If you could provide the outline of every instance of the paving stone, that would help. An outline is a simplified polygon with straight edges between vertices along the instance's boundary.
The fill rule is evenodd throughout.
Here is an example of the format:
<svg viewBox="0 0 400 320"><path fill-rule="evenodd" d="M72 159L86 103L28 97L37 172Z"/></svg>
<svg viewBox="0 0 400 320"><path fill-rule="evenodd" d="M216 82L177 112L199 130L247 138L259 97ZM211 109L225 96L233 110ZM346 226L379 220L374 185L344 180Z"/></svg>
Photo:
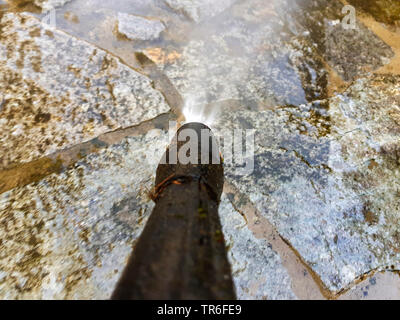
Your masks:
<svg viewBox="0 0 400 320"><path fill-rule="evenodd" d="M135 125L169 111L169 107L161 93L152 87L152 82L146 77L123 64L116 58L96 47L56 30L51 30L34 18L24 14L6 13L1 20L0 55L0 91L3 97L3 102L0 114L1 166L6 166L11 163L26 162L34 159L91 139L106 132Z"/></svg>
<svg viewBox="0 0 400 320"><path fill-rule="evenodd" d="M300 104L317 98L321 100L325 95L327 73L321 60L315 51L310 49L311 44L304 41L300 38L293 37L287 31L282 20L276 13L272 4L267 5L262 1L254 1L250 3L242 3L233 5L229 12L224 12L221 17L203 27L196 29L191 36L191 40L178 51L179 57L171 62L163 63L151 54L147 56L157 63L174 84L183 97L190 103L201 105L207 103L229 99L236 99L261 103L269 105L284 104Z"/></svg>
<svg viewBox="0 0 400 320"><path fill-rule="evenodd" d="M168 134L160 130L153 130L142 136L126 138L122 143L110 146L96 154L89 155L64 173L51 175L36 183L0 194L0 226L1 243L0 273L2 277L0 285L0 297L4 299L108 299L119 277L153 207L148 195L154 183L156 168L167 145ZM221 205L220 215L229 251L229 257L233 270L239 299L294 299L289 276L282 265L278 254L272 250L266 240L257 240L244 224L244 220L224 194Z"/></svg>
<svg viewBox="0 0 400 320"><path fill-rule="evenodd" d="M0 222L1 246L0 271L2 277L0 284L0 298L5 299L108 299L126 263L135 241L140 234L153 206L147 192L153 187L156 168L167 144L166 134L156 130L141 136L128 138L124 141L89 156L64 173L51 175L39 182L9 191L0 195Z"/></svg>
<svg viewBox="0 0 400 320"><path fill-rule="evenodd" d="M283 266L278 253L274 251L266 240L256 238L247 226L246 220L234 209L227 196L223 193L219 210L220 217L226 244L229 249L228 254L228 258L231 264L234 281L238 298L243 300L252 299L274 300L293 299L297 299L291 288L291 280L286 270Z"/></svg>
<svg viewBox="0 0 400 320"><path fill-rule="evenodd" d="M146 18L123 13L118 13L118 31L124 35L128 38L132 40L154 40L159 37L161 32L165 30L164 24L160 21L154 19L150 19Z"/></svg>
<svg viewBox="0 0 400 320"><path fill-rule="evenodd" d="M147 56L158 64L189 104L200 105L227 99L236 99L244 101L252 101L266 105L297 105L327 98L328 65L346 81L364 76L386 64L394 57L394 53L390 47L360 22L356 21L356 29L350 30L344 29L341 22L343 5L337 1L318 0L310 2L300 1L274 1L267 5L262 1L255 0L235 4L216 19L207 23L204 27L200 26L193 31L187 44L178 49L179 58L171 62L163 63L151 54ZM175 51L177 48L165 48L168 56L168 50Z"/></svg>
<svg viewBox="0 0 400 320"><path fill-rule="evenodd" d="M144 51L170 79L187 103L196 107L223 100L227 106L233 98L240 108L224 110L213 128L218 135L235 128L256 129L254 171L248 176L238 175L237 166L226 163L226 178L242 195L246 195L261 214L296 251L333 294L340 293L376 270L399 270L400 230L398 226L399 206L400 77L390 75L371 74L394 58L393 50L357 19L355 30L345 30L341 25L343 3L335 0L251 1L165 0L169 7L197 24L186 22L178 36L169 34L170 39ZM156 167L166 144L164 133L154 133L130 138L83 159L65 173L51 175L36 183L0 194L0 298L74 298L103 299L108 298L153 206L145 194L152 185ZM95 46L44 25L28 15L7 13L0 20L0 169L13 163L26 162L91 139L105 132L138 124L169 110L161 93L154 89L151 81ZM220 213L239 299L295 299L290 278L281 261L280 252L275 252L267 240L254 235L239 212L235 210L227 196L223 194ZM154 3L150 0L111 3L99 12L105 23L84 39L96 39L100 30L114 26L118 11L151 16ZM395 26L398 22L389 9L397 3L390 0L348 1L379 21ZM329 68L351 84L347 91L332 97L327 94ZM369 296L387 297L372 284L364 281L342 297L351 299ZM182 26L160 5L155 15L167 20L173 31ZM370 278L392 284L390 296L396 296L398 288L392 277L375 277ZM67 1L35 1L46 11ZM96 2L75 1L74 9L86 3L84 12L89 17Z"/></svg>
<svg viewBox="0 0 400 320"><path fill-rule="evenodd" d="M400 278L398 273L392 272L381 272L373 275L364 280L353 287L339 298L339 300L400 300Z"/></svg>
<svg viewBox="0 0 400 320"><path fill-rule="evenodd" d="M336 0L318 0L312 1L296 0L294 1L284 1L278 8L281 15L285 16L289 27L294 34L302 34L312 42L318 52L341 77L347 81L367 74L388 63L394 57L394 53L390 47L359 21L356 19L354 28L347 29L343 27L342 22L345 16L342 12L344 4Z"/></svg>
<svg viewBox="0 0 400 320"><path fill-rule="evenodd" d="M218 135L223 135L223 130L236 128L256 129L255 143L254 170L250 175L243 176L237 175L238 164L226 165L226 176L242 193L248 195L255 206L277 229L280 234L297 250L307 263L320 277L326 287L334 293L340 292L358 278L372 270L391 268L399 270L399 231L397 221L400 209L397 199L399 195L399 115L400 77L388 76L375 76L369 79L360 79L343 94L329 100L297 107L281 108L261 112L245 111L224 113L215 128Z"/></svg>

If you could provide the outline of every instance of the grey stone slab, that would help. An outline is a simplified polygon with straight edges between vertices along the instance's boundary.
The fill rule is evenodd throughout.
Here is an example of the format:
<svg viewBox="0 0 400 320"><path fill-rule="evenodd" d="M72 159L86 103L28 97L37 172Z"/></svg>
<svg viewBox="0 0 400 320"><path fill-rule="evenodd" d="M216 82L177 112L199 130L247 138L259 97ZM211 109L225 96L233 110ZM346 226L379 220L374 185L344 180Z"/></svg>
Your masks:
<svg viewBox="0 0 400 320"><path fill-rule="evenodd" d="M188 103L201 104L230 99L236 99L255 102L270 105L299 104L316 99L321 99L325 97L327 73L321 59L312 49L312 44L306 39L295 37L286 30L285 22L282 17L278 16L272 3L267 4L263 1L240 2L234 5L217 19L195 29L190 36L190 41L179 49L175 49L180 54L179 58L169 63L159 63L160 68L165 72Z"/></svg>
<svg viewBox="0 0 400 320"><path fill-rule="evenodd" d="M398 146L399 140L399 78L391 76L375 76L369 79L359 80L344 94L326 101L289 108L280 108L260 112L244 111L224 113L215 128L218 135L222 135L223 130L237 128L256 129L255 142L255 166L252 174L245 176L236 176L238 164L226 165L226 176L242 193L248 195L255 206L277 229L280 234L297 250L307 263L319 276L328 289L336 294L367 272L388 268L399 269L399 228L396 218L399 214L398 200L399 178Z"/></svg>
<svg viewBox="0 0 400 320"><path fill-rule="evenodd" d="M341 296L340 296L339 300L400 300L400 278L398 273L392 272L380 272L382 273L377 273L369 277L352 288L347 292Z"/></svg>
<svg viewBox="0 0 400 320"><path fill-rule="evenodd" d="M136 16L129 14L121 13L121 11L118 15L118 31L124 35L128 38L132 40L154 40L159 37L161 32L165 30L165 26L161 21L144 17Z"/></svg>
<svg viewBox="0 0 400 320"><path fill-rule="evenodd" d="M0 298L5 299L108 299L145 224L153 206L148 194L154 183L156 168L168 142L168 135L160 130L152 130L145 135L127 138L121 143L110 146L96 154L89 155L64 173L51 175L37 183L11 190L0 195L0 249ZM294 299L289 276L281 263L279 255L271 249L267 241L256 239L244 223L243 219L224 194L219 212L226 240L239 299Z"/></svg>
<svg viewBox="0 0 400 320"><path fill-rule="evenodd" d="M37 183L9 191L0 195L0 273L2 277L0 281L0 298L5 299L108 299L126 263L135 241L140 234L153 206L147 194L153 186L156 168L167 144L167 135L160 130L154 130L143 136L127 138L121 143L107 148L80 161L72 168L59 175L54 174Z"/></svg>
<svg viewBox="0 0 400 320"><path fill-rule="evenodd" d="M7 13L1 19L2 35L0 39L0 91L3 97L3 104L0 113L1 166L16 162L25 162L88 140L108 131L135 125L169 111L169 107L161 93L153 88L151 80L121 63L118 59L104 51L86 42L79 40L60 31L48 29L46 25L27 15Z"/></svg>
<svg viewBox="0 0 400 320"><path fill-rule="evenodd" d="M286 18L290 30L296 34L303 34L315 47L317 51L344 80L351 80L357 77L363 76L373 71L386 64L394 57L394 53L388 45L365 26L358 20L355 21L354 29L347 29L343 27L342 22L345 16L342 12L344 4L336 0L318 0L312 1L297 0L293 1L283 1L279 7L279 14Z"/></svg>
<svg viewBox="0 0 400 320"><path fill-rule="evenodd" d="M286 270L283 266L279 254L272 249L271 243L263 239L257 239L248 228L247 223L240 213L234 209L227 196L223 193L219 210L221 222L226 244L229 249L228 254L228 258L231 264L234 282L238 298L244 300L248 299L267 300L297 299L291 288L291 280Z"/></svg>

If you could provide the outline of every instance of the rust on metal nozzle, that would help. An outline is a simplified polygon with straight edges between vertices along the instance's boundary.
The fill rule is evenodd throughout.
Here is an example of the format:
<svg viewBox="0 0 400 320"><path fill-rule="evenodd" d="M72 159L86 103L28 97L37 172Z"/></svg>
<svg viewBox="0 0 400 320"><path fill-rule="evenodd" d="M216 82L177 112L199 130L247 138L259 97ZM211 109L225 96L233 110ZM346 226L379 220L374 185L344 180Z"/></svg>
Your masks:
<svg viewBox="0 0 400 320"><path fill-rule="evenodd" d="M111 299L235 299L230 266L227 259L225 243L218 214L218 206L222 192L224 179L222 162L220 158L216 141L209 127L200 123L187 123L180 128L165 153L157 169L155 195L155 207L141 235Z"/></svg>
<svg viewBox="0 0 400 320"><path fill-rule="evenodd" d="M156 180L156 187L167 180L181 177L184 179L201 179L204 184L208 187L209 191L213 193L214 198L219 202L223 187L224 179L223 167L216 141L209 127L201 123L191 122L180 127L164 155L162 160L157 169ZM192 162L188 163L182 163L182 148L186 146L190 147L190 152L195 152L195 155L191 158Z"/></svg>

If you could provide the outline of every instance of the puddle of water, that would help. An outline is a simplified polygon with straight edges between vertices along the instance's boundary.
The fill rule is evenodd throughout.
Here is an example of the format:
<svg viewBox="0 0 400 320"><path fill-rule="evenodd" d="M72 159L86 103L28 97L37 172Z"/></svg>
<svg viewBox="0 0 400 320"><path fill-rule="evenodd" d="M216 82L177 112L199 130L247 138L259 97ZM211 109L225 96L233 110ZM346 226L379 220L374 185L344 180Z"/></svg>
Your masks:
<svg viewBox="0 0 400 320"><path fill-rule="evenodd" d="M280 60L285 54L276 49L292 40L292 35L277 12L285 11L286 3L255 1L251 4L237 4L220 15L199 24L190 23L186 17L175 12L162 1L148 0L121 0L106 2L100 2L93 0L74 0L56 9L56 22L57 28L94 44L121 58L125 63L134 68L140 68L142 64L136 59L135 52L146 50L156 56L155 49L162 48L157 56L162 56L166 47L172 53L161 59L161 63L173 64L178 58L181 63L182 52L189 42L200 41L205 43L204 52L197 56L201 61L198 72L194 69L188 81L195 84L195 89L186 96L186 105L191 105L185 111L187 117L196 118L207 112L198 108L212 102L233 98L252 100L251 92L244 98L242 93L246 91L246 82L252 79L254 72L260 72L260 82L267 72L266 82L275 73L284 77L290 77L292 88L288 88L279 81L270 83L266 87L257 85L250 90L260 91L261 99L269 99L271 104L294 104L306 103L309 99L323 98L325 89L317 88L325 75L321 74L321 67L312 63L313 55L309 59L311 63L301 66L301 73L290 65L294 62L289 59ZM167 29L158 40L151 41L132 41L120 35L117 30L117 18L118 12L158 18L167 25ZM38 13L38 8L32 6L31 1L10 1L10 11L31 11L40 19L46 15ZM237 70L230 72L229 67L224 70L212 63L209 53L232 60L237 59ZM218 80L220 88L228 87L225 91L239 91L237 97L223 96L224 90L212 92L209 87ZM201 101L194 107L193 102L198 94L199 88L209 101ZM266 67L256 71L254 67L261 62L255 59L260 56ZM275 53L282 57L274 57Z"/></svg>

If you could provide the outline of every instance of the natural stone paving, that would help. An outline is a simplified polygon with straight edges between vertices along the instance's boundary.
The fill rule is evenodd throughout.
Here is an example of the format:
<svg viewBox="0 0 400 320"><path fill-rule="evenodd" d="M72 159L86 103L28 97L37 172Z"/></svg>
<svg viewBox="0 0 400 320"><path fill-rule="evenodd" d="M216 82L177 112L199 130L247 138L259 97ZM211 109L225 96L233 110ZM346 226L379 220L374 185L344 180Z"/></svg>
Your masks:
<svg viewBox="0 0 400 320"><path fill-rule="evenodd" d="M297 104L307 102L307 98L323 97L326 73L320 60L312 51L307 52L309 44L288 34L282 25L282 21L276 14L272 4L265 5L264 1L255 1L251 4L244 2L231 7L232 14L226 13L192 33L191 39L179 52L179 58L159 65L185 99L196 104L200 104L229 99L239 99L258 102L271 105L282 104ZM255 13L256 24L246 15L250 6ZM310 73L315 74L313 80L307 83L304 81ZM158 58L147 51L143 52L156 62ZM213 30L213 37L208 37L209 29Z"/></svg>
<svg viewBox="0 0 400 320"><path fill-rule="evenodd" d="M344 4L336 0L318 0L314 1L297 0L293 1L287 1L286 5L282 5L276 8L281 10L280 15L285 16L290 29L294 34L301 34L312 43L316 50L336 72L346 80L351 80L357 77L368 74L368 72L378 69L381 66L388 63L390 58L393 58L394 54L389 46L372 32L359 20L356 21L355 28L347 29L343 28L342 23L343 14L341 12Z"/></svg>
<svg viewBox="0 0 400 320"><path fill-rule="evenodd" d="M226 176L243 194L247 194L262 215L274 224L281 235L291 243L332 292L339 292L358 278L372 270L399 269L399 226L397 222L399 214L399 160L400 122L398 118L400 93L399 78L391 76L376 76L355 82L345 93L322 103L259 112L249 111L227 112L222 114L215 128L217 133L223 136L223 130L235 128L255 128L255 169L251 175L236 176L236 166L227 166ZM324 104L330 105L328 110L324 109Z"/></svg>
<svg viewBox="0 0 400 320"><path fill-rule="evenodd" d="M237 294L240 299L297 299L291 287L291 280L287 271L283 266L279 254L273 250L270 243L264 239L257 239L249 229L245 218L234 209L227 196L223 194L220 206L219 212L226 244L229 248L228 257L232 267L233 278L235 283Z"/></svg>
<svg viewBox="0 0 400 320"><path fill-rule="evenodd" d="M160 130L151 130L146 135L124 139L122 143L113 145L80 161L65 173L52 175L39 182L4 193L0 197L0 232L2 239L0 298L11 299L105 299L109 297L126 263L128 257L153 206L147 194L153 186L157 164L167 145L168 134ZM281 263L279 255L271 249L268 241L256 238L247 227L244 219L233 207L225 194L221 202L220 216L229 251L236 288L240 298L295 299L290 278Z"/></svg>
<svg viewBox="0 0 400 320"><path fill-rule="evenodd" d="M109 297L124 267L135 240L139 235L153 206L147 195L154 182L154 175L159 159L155 155L162 155L167 144L166 134L162 135L159 130L143 136L133 137L93 155L87 157L62 174L53 174L39 182L4 193L0 197L0 233L1 237L0 280L0 299L104 299Z"/></svg>
<svg viewBox="0 0 400 320"><path fill-rule="evenodd" d="M123 35L132 40L153 40L158 38L163 30L165 30L165 27L162 22L152 19L152 20L145 18L122 13L118 13L118 31Z"/></svg>
<svg viewBox="0 0 400 320"><path fill-rule="evenodd" d="M229 12L225 12L218 18L197 29L191 35L191 40L179 51L180 57L174 61L160 64L162 69L185 98L195 104L199 104L228 99L238 99L270 105L300 104L325 98L327 94L328 74L325 62L347 81L366 74L388 63L394 54L390 47L358 21L355 30L344 30L340 22L342 5L337 1L319 0L305 3L300 0L288 3L273 0L267 4L263 1L241 2L232 6ZM212 37L208 36L210 29L214 31ZM157 62L150 52L149 58Z"/></svg>
<svg viewBox="0 0 400 320"><path fill-rule="evenodd" d="M48 11L61 7L72 0L4 0L12 6L12 8L18 10L16 11L32 10L36 12L39 12L48 13ZM5 1L0 1L0 3L3 2Z"/></svg>
<svg viewBox="0 0 400 320"><path fill-rule="evenodd" d="M148 78L126 66L104 51L59 31L46 29L37 19L24 15L10 13L3 16L1 22L0 55L2 106L0 110L0 138L2 142L0 149L1 155L0 167L16 162L25 162L87 140L105 132L134 125L169 111L169 107L166 103L161 93L152 88L152 83Z"/></svg>
<svg viewBox="0 0 400 320"><path fill-rule="evenodd" d="M339 298L339 300L358 300L362 299L369 300L374 300L378 299L383 300L397 300L400 295L400 288L399 275L393 272L387 272L383 273L378 273L372 276L366 280L358 284Z"/></svg>
<svg viewBox="0 0 400 320"><path fill-rule="evenodd" d="M30 1L44 11L67 4L57 11L57 27L93 43L88 43L58 30L50 29L31 16L12 13L0 15L0 169L14 165L1 173L0 185L12 173L43 162L44 170L40 175L27 177L22 184L12 182L4 185L21 186L0 194L0 298L108 298L144 225L153 205L146 195L154 179L155 169L168 141L166 131L147 132L155 123L134 132L133 136L107 144L94 139L92 143L101 145L94 153L69 161L70 167L64 172L58 161L50 163L42 156L68 153L67 147L79 148L86 141L113 130L122 137L127 134L118 129L140 124L170 110L167 102L178 117L183 99L192 111L205 105L213 116L212 128L218 136L236 129L255 129L255 170L246 176L237 175L238 164L225 163L226 185L220 208L220 215L239 299L272 299L321 298L362 299L399 297L399 204L400 79L398 75L399 33L396 0L343 1L324 0L262 1L162 0L99 2L75 0L69 1ZM127 14L162 22L166 30L145 40L133 40L118 33L118 16ZM356 30L345 30L341 23L343 6L350 3L356 6ZM133 33L149 35L152 30L131 28ZM131 66L141 66L150 79L134 70ZM10 10L20 11L22 7L14 0Z"/></svg>

